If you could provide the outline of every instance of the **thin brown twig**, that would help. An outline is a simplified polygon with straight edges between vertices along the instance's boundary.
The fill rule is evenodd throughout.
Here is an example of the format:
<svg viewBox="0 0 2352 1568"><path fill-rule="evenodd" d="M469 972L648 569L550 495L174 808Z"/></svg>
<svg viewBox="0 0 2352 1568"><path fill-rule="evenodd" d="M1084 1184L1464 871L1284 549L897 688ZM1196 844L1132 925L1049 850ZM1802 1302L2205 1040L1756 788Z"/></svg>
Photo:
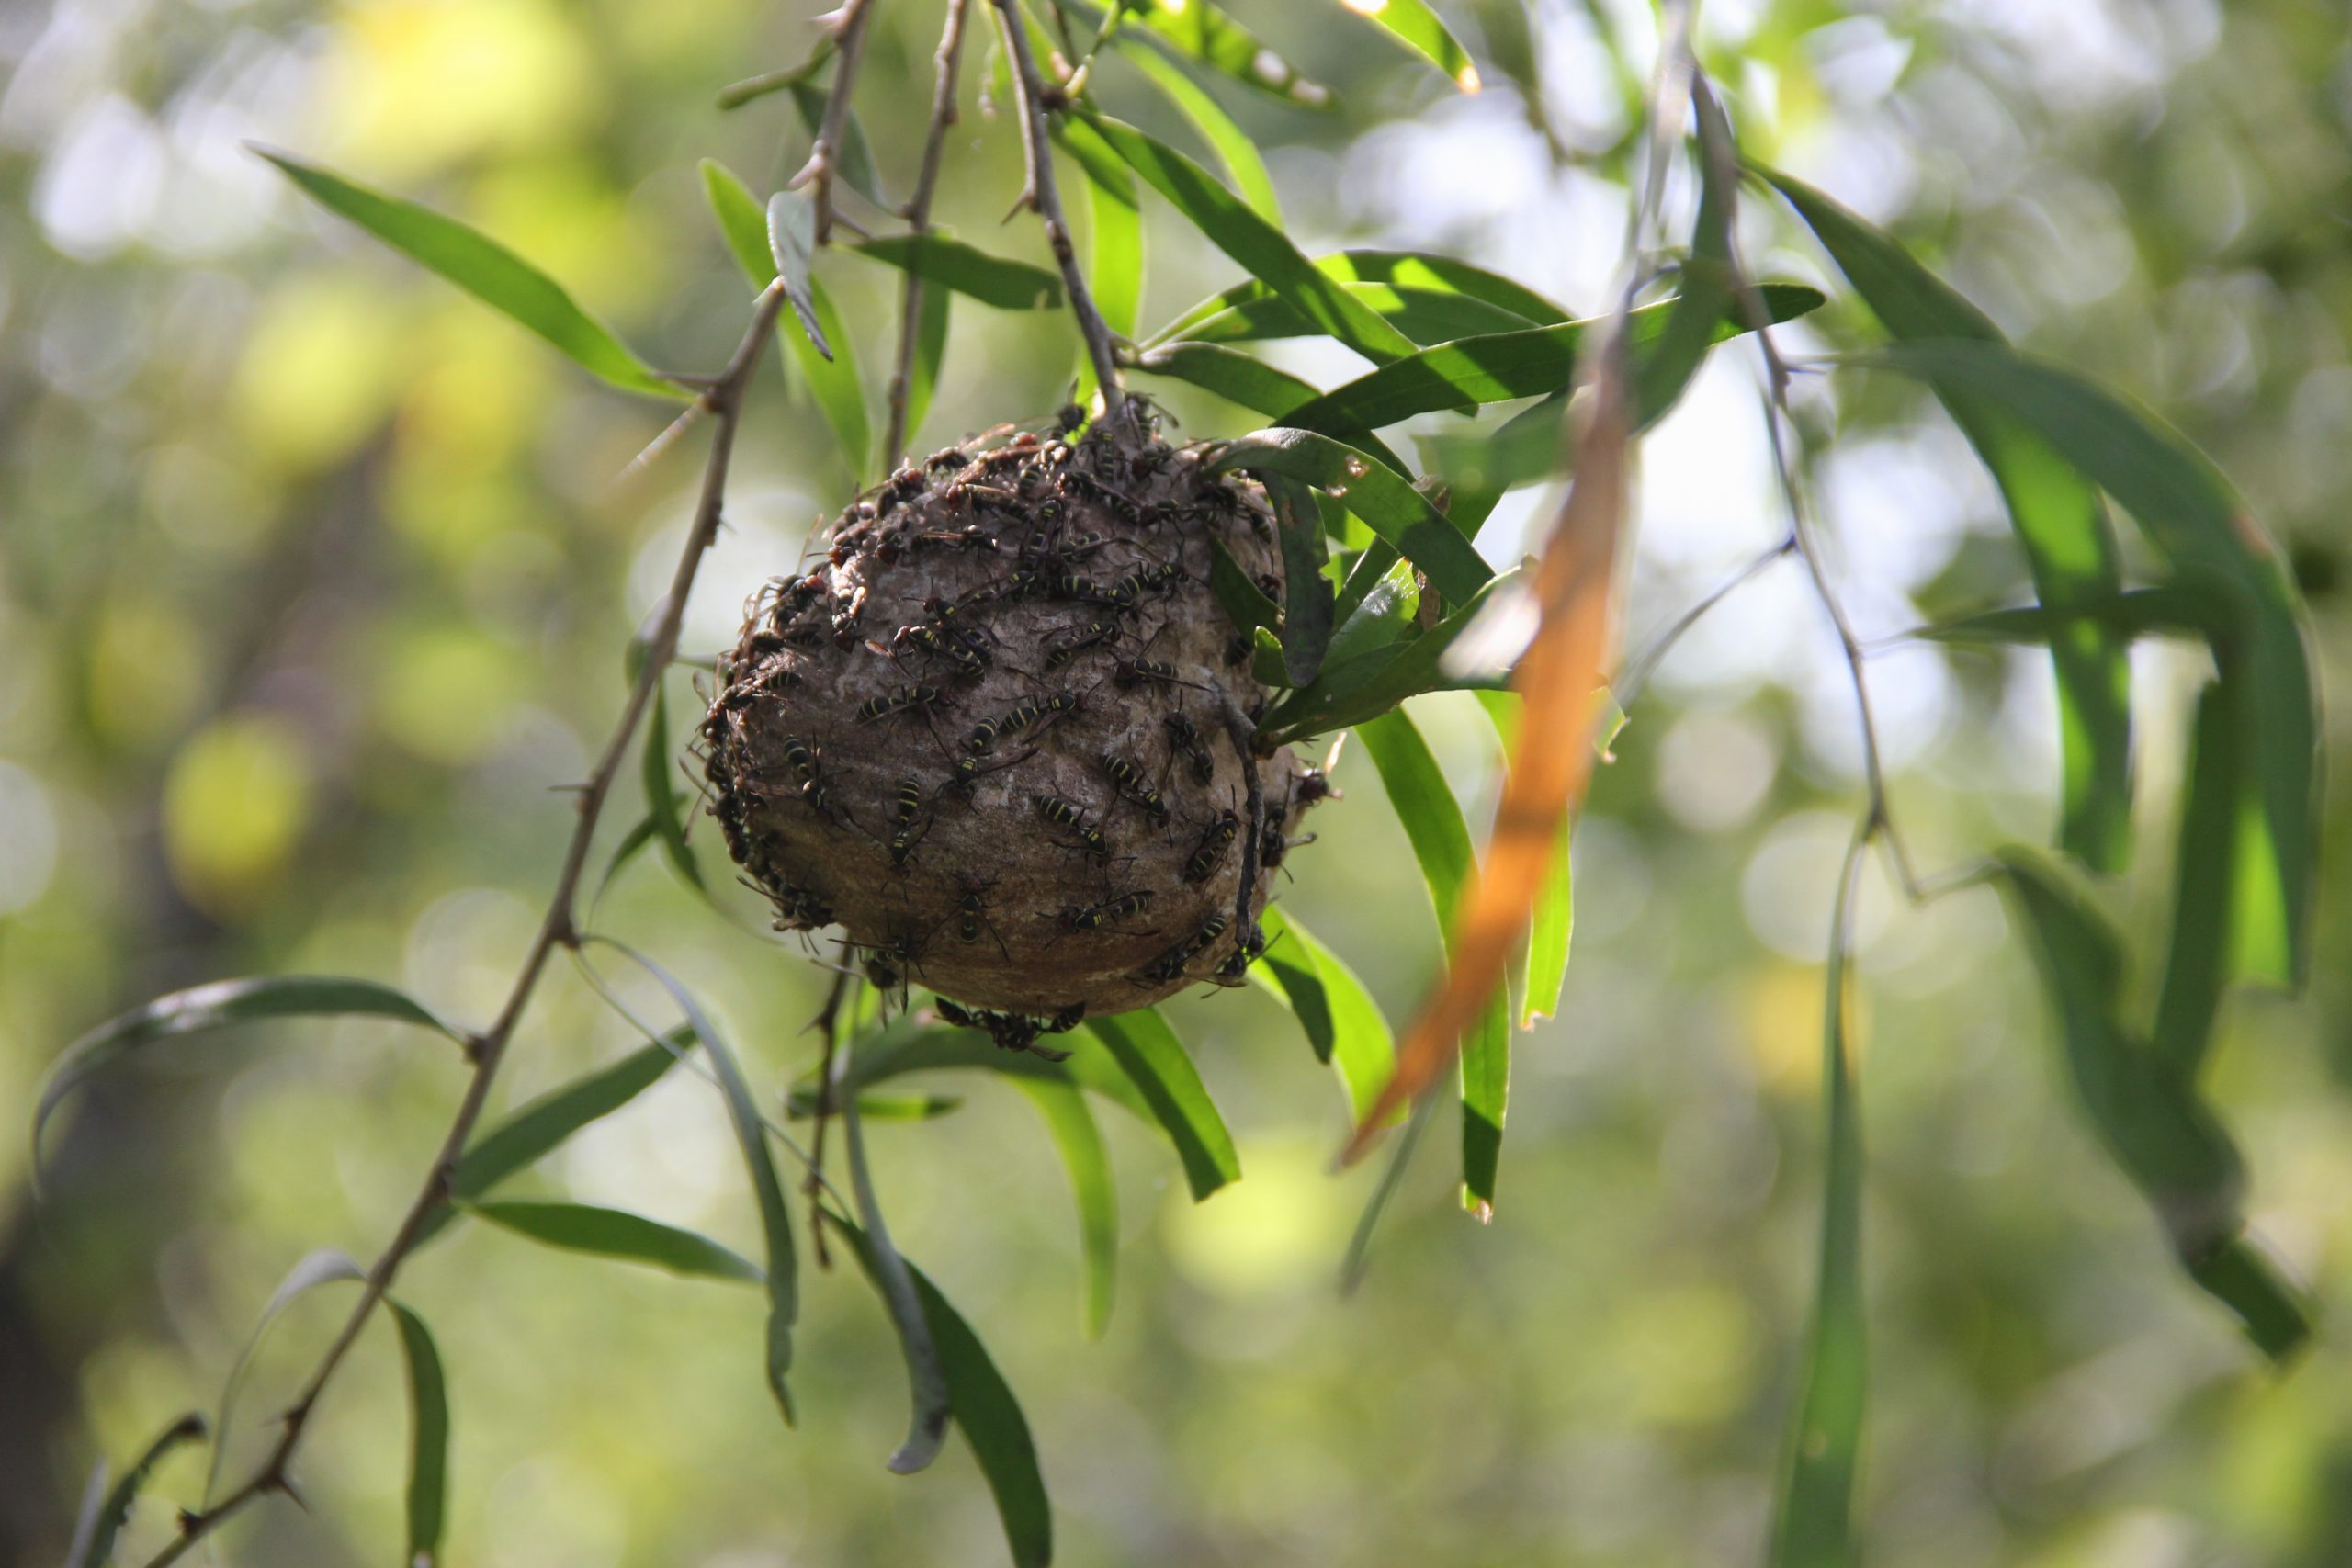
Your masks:
<svg viewBox="0 0 2352 1568"><path fill-rule="evenodd" d="M727 367L702 398L716 423L697 509L639 673L594 772L578 796L576 824L540 926L495 1022L469 1045L473 1072L424 1182L392 1237L368 1272L360 1298L280 1422L280 1434L254 1474L218 1502L183 1517L178 1537L149 1562L149 1568L165 1568L253 1501L272 1492L292 1494L289 1467L319 1400L432 1218L450 1195L455 1167L487 1105L490 1090L518 1023L554 952L578 945L575 919L580 886L604 805L633 747L634 736L674 654L687 599L703 557L717 535L742 400L786 295L778 283L759 295L749 328Z"/></svg>
<svg viewBox="0 0 2352 1568"><path fill-rule="evenodd" d="M808 160L786 185L789 189L812 186L815 245L825 245L836 219L832 200L832 187L844 139L851 97L861 62L866 30L876 0L846 0L834 25L838 59L825 110Z"/></svg>
<svg viewBox="0 0 2352 1568"><path fill-rule="evenodd" d="M966 23L967 0L948 0L943 36L935 56L935 85L922 158L916 185L904 214L917 241L929 231L931 209L942 162L945 132L956 120L956 80ZM897 361L888 395L888 427L884 451L886 460L895 466L903 456L912 374L925 283L916 267L910 265L903 285L901 324Z"/></svg>
<svg viewBox="0 0 2352 1568"><path fill-rule="evenodd" d="M1111 333L1079 265L1059 196L1051 159L1044 86L1030 45L1018 0L993 0L1001 28L1014 66L1012 74L1017 107L1023 129L1024 186L1012 211L1026 208L1039 214L1103 399L1106 420L1116 419L1125 408Z"/></svg>

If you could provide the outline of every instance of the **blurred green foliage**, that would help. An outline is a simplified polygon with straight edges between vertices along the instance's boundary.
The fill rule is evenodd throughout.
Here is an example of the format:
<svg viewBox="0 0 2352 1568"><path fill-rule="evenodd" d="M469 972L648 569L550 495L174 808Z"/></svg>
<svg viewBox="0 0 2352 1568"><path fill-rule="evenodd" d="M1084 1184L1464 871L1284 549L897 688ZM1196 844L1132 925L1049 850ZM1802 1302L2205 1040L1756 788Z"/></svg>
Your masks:
<svg viewBox="0 0 2352 1568"><path fill-rule="evenodd" d="M658 593L692 502L690 456L620 477L668 412L591 384L522 331L319 216L237 147L255 137L478 223L561 281L652 365L706 367L735 341L744 286L703 210L699 157L779 183L808 141L786 96L720 115L720 85L805 52L809 6L60 0L0 17L0 1107L30 1087L62 1042L157 992L226 974L368 974L452 1017L492 1010L528 940L582 775L621 694L621 647ZM1510 1134L1491 1225L1425 1151L1375 1247L1370 1278L1343 1302L1332 1287L1356 1210L1376 1178L1328 1172L1344 1099L1261 992L1222 993L1171 1009L1233 1129L1246 1179L1194 1207L1164 1143L1105 1117L1121 1188L1119 1311L1088 1345L1058 1152L1008 1084L959 1083L953 1116L868 1129L893 1234L986 1339L1035 1431L1065 1561L1664 1564L1752 1560L1761 1546L1809 1303L1819 1203L1821 958L1856 790L1851 715L1817 611L1782 575L1736 596L1660 668L1578 833L1569 987L1557 1020L1518 1043ZM2312 1567L2352 1556L2352 942L2335 821L2310 1000L2237 997L2225 1012L2213 1089L2251 1164L2254 1224L2326 1314L2317 1348L2272 1377L2222 1313L2180 1281L2142 1202L2103 1158L2062 1089L2054 1026L1988 890L1904 910L1873 870L1856 915L1864 1261L1873 1402L1862 1441L1864 1550L1875 1561L1976 1568L2235 1561ZM2290 552L2312 599L2324 677L2346 655L2341 498L2352 492L2352 51L2343 17L2302 0L1968 6L1715 4L1700 34L1749 146L1896 230L2024 345L2121 384L2216 457ZM840 1261L807 1279L795 1388L803 1429L780 1428L749 1349L758 1295L526 1247L464 1225L403 1279L450 1382L451 1558L512 1563L997 1561L995 1521L967 1453L913 1483L884 1472L904 1419L888 1324ZM396 1220L459 1088L447 1056L408 1050L389 1024L293 1024L166 1052L96 1085L62 1125L37 1229L19 1139L0 1139L0 1558L60 1557L88 1464L207 1406L276 1281L312 1247L370 1255ZM1224 94L1310 251L1372 243L1446 248L1592 313L1604 306L1651 25L1636 5L1440 6L1473 44L1484 93L1303 2L1234 10L1312 79L1338 90L1312 110ZM2028 596L1996 499L1923 395L1889 376L1805 376L1798 401L1842 585L1869 637ZM2045 840L2055 816L2047 662L2032 653L1899 647L1875 661L1905 829L1932 865L2007 838ZM1683 608L1779 530L1743 360L1719 354L1650 448L1634 630ZM757 901L724 886L742 929L717 919L649 855L614 887L599 923L648 948L717 1006L756 1087L780 1106L824 976L756 935ZM505 1194L620 1206L758 1249L724 1111L706 1085L675 1074ZM1393 1021L1430 979L1420 872L1361 758L1340 767L1288 907L1363 980ZM257 1510L227 1548L239 1562L374 1560L402 1530L399 1337L372 1330L301 1466L310 1510ZM755 397L730 507L687 626L698 655L851 480L799 370ZM960 300L924 443L1051 411L1078 344L1061 313L999 312ZM871 39L859 102L888 194L902 197L920 139L935 16L893 4ZM2142 839L2133 887L2169 886L2164 842L2199 661L2169 649L2137 655ZM990 251L1046 263L1034 223L996 225L1020 178L1019 149L977 106L951 139L939 220ZM526 1021L500 1098L512 1106L636 1043L568 974ZM331 1288L289 1310L254 1366L227 1463L248 1461L334 1321ZM1238 272L1147 197L1146 327L1236 280ZM888 364L899 276L849 254L820 267L861 364ZM1493 731L1468 695L1413 707L1447 772L1471 799L1491 795ZM1760 199L1742 243L1771 275L1834 281L1807 242ZM205 1459L165 1458L124 1535L152 1551L171 1529L167 1499L193 1496ZM1123 118L1193 149L1136 72L1106 58L1100 90ZM1233 434L1258 422L1182 387L1158 385L1187 434ZM1799 353L1866 342L1860 307L1783 331ZM1340 351L1301 346L1277 363L1329 384ZM1481 538L1506 563L1531 510L1500 513Z"/></svg>

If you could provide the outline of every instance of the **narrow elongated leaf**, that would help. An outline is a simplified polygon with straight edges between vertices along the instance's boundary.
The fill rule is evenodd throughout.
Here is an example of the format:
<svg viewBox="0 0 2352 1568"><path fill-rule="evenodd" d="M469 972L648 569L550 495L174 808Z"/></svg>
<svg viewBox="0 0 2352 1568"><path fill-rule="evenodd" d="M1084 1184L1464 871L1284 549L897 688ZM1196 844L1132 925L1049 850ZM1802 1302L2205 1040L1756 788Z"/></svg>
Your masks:
<svg viewBox="0 0 2352 1568"><path fill-rule="evenodd" d="M1251 87L1297 106L1319 109L1329 104L1329 89L1303 75L1212 0L1144 0L1127 5L1143 28L1183 55Z"/></svg>
<svg viewBox="0 0 2352 1568"><path fill-rule="evenodd" d="M480 1197L511 1175L532 1165L560 1145L581 1129L623 1107L666 1075L697 1042L691 1030L681 1027L660 1043L645 1045L608 1065L541 1095L518 1109L472 1145L456 1164L451 1184L452 1194L460 1200Z"/></svg>
<svg viewBox="0 0 2352 1568"><path fill-rule="evenodd" d="M851 1094L911 1073L938 1070L978 1070L1024 1080L1035 1078L1074 1084L1117 1105L1147 1125L1159 1130L1159 1121L1127 1076L1106 1055L1080 1051L1068 1061L1055 1064L1032 1054L1004 1052L978 1031L948 1027L919 1014L893 1021L876 1037L865 1039L848 1066L839 1088ZM814 1105L814 1077L803 1078L793 1089L796 1111Z"/></svg>
<svg viewBox="0 0 2352 1568"><path fill-rule="evenodd" d="M1040 1077L1015 1080L1041 1114L1066 1168L1078 1212L1084 1280L1082 1323L1087 1338L1099 1339L1108 1326L1115 1289L1119 1216L1114 1173L1099 1129L1082 1094L1074 1086Z"/></svg>
<svg viewBox="0 0 2352 1568"><path fill-rule="evenodd" d="M2180 572L2226 596L2233 630L2214 649L2223 682L2245 693L2236 740L2246 843L2236 863L2232 897L2233 969L2241 976L2299 986L2307 969L2320 761L2315 695L2299 599L2278 550L2211 462L2151 414L2058 366L2029 358L1997 343L1950 341L1894 344L1870 361L1924 378L1940 389L2003 407L2087 479L2115 498Z"/></svg>
<svg viewBox="0 0 2352 1568"><path fill-rule="evenodd" d="M1693 76L1692 94L1698 133L1702 199L1695 219L1690 249L1682 267L1666 326L1635 361L1636 399L1650 419L1659 418L1675 404L1711 347L1718 326L1734 305L1731 236L1737 180L1736 152L1722 110L1702 78Z"/></svg>
<svg viewBox="0 0 2352 1568"><path fill-rule="evenodd" d="M1211 590L1237 629L1246 635L1263 628L1272 633L1279 628L1282 611L1231 555L1221 541L1212 538Z"/></svg>
<svg viewBox="0 0 2352 1568"><path fill-rule="evenodd" d="M1277 533L1284 563L1284 604L1282 653L1286 685L1302 686L1313 681L1321 668L1333 623L1333 588L1322 570L1327 553L1321 517L1311 492L1299 480L1273 472L1263 479L1275 513Z"/></svg>
<svg viewBox="0 0 2352 1568"><path fill-rule="evenodd" d="M1340 281L1338 286L1417 344L1427 346L1464 337L1525 330L1537 323L1474 298L1450 291L1396 287L1383 283ZM1183 343L1224 344L1320 335L1320 329L1288 300L1260 288L1252 296L1205 316L1182 330L1154 340L1154 346Z"/></svg>
<svg viewBox="0 0 2352 1568"><path fill-rule="evenodd" d="M717 96L716 107L722 111L729 111L808 79L827 62L833 58L836 48L836 38L829 32L821 35L808 57L796 66L763 73L730 84Z"/></svg>
<svg viewBox="0 0 2352 1568"><path fill-rule="evenodd" d="M1269 711L1264 721L1268 739L1279 744L1364 723L1391 711L1405 698L1438 690L1459 689L1465 683L1443 668L1445 652L1475 624L1497 594L1512 592L1524 583L1523 571L1494 579L1431 628L1385 648L1375 648L1343 667L1336 663L1315 684L1302 689Z"/></svg>
<svg viewBox="0 0 2352 1568"><path fill-rule="evenodd" d="M1201 1200L1240 1175L1239 1163L1230 1134L1179 1039L1157 1009L1146 1008L1122 1014L1091 1019L1083 1026L1104 1047L1175 1145L1195 1201Z"/></svg>
<svg viewBox="0 0 2352 1568"><path fill-rule="evenodd" d="M640 775L650 816L669 863L679 876L691 886L707 896L708 889L686 840L684 823L680 812L679 796L673 784L669 721L664 687L657 682L641 755Z"/></svg>
<svg viewBox="0 0 2352 1568"><path fill-rule="evenodd" d="M864 1229L869 1270L891 1318L908 1368L912 1408L908 1436L887 1462L894 1473L914 1473L929 1466L942 1447L952 1411L945 1376L909 1268L893 1245L873 1186L854 1096L843 1101L842 1115L854 1197Z"/></svg>
<svg viewBox="0 0 2352 1568"><path fill-rule="evenodd" d="M1249 354L1218 344L1188 341L1171 344L1145 352L1138 357L1137 369L1195 385L1243 408L1278 419L1293 410L1311 404L1321 393L1312 383Z"/></svg>
<svg viewBox="0 0 2352 1568"><path fill-rule="evenodd" d="M2064 640L2068 633L2086 621L2132 637L2148 634L2217 635L2226 633L2227 604L2186 585L2165 585L2099 597L2086 597L2061 605L2027 605L2003 608L1923 626L1909 635L1922 640L1965 644L2049 644Z"/></svg>
<svg viewBox="0 0 2352 1568"><path fill-rule="evenodd" d="M1537 1020L1556 1014L1569 955L1573 927L1573 880L1570 834L1565 823L1555 840L1550 869L1538 895L1523 954L1523 968L1520 979L1519 1028L1530 1030ZM1476 694L1501 740L1507 756L1519 733L1521 704L1516 693L1480 691Z"/></svg>
<svg viewBox="0 0 2352 1568"><path fill-rule="evenodd" d="M1939 383L1938 394L1999 486L2041 603L2053 608L2112 597L2120 588L2119 553L2112 525L2098 494L1999 394ZM2123 637L2094 623L2074 626L2052 647L2061 718L2062 788L2060 842L2095 870L2120 871L2130 852L2130 751L2129 675ZM1915 260L1900 243L1813 187L1770 169L1751 165L1791 203L1886 329L1898 339L2005 341L1989 318Z"/></svg>
<svg viewBox="0 0 2352 1568"><path fill-rule="evenodd" d="M1467 52L1423 0L1339 0L1347 10L1365 17L1438 68L1464 94L1474 94L1481 90L1480 75Z"/></svg>
<svg viewBox="0 0 2352 1568"><path fill-rule="evenodd" d="M231 1416L243 1380L267 1333L278 1315L300 1297L326 1284L364 1281L368 1275L358 1263L340 1249L322 1247L305 1255L284 1276L268 1299L222 1385L213 1429L221 1433L232 1430ZM208 1507L213 1500L226 1455L217 1444L211 1456L200 1504Z"/></svg>
<svg viewBox="0 0 2352 1568"><path fill-rule="evenodd" d="M1097 306L1110 330L1131 339L1137 329L1145 260L1139 197L1134 175L1092 129L1080 122L1061 118L1054 126L1055 140L1081 165L1091 197L1087 269Z"/></svg>
<svg viewBox="0 0 2352 1568"><path fill-rule="evenodd" d="M939 381L949 331L953 296L948 289L924 286L919 300L915 348L910 368L904 439L910 448L934 395ZM903 454L882 454L885 463L895 463Z"/></svg>
<svg viewBox="0 0 2352 1568"><path fill-rule="evenodd" d="M2152 1049L2187 1082L2195 1083L2206 1058L2227 976L2231 877L2238 841L2236 772L2230 747L2239 721L2229 706L2233 694L2225 685L2216 682L2204 688L2197 706L2177 854L2172 930L2152 1032Z"/></svg>
<svg viewBox="0 0 2352 1568"><path fill-rule="evenodd" d="M173 1450L190 1442L204 1441L209 1431L201 1415L191 1412L182 1415L153 1439L150 1446L106 1495L86 1533L77 1534L78 1550L71 1559L72 1568L102 1568L112 1561L117 1540L130 1508L155 1466Z"/></svg>
<svg viewBox="0 0 2352 1568"><path fill-rule="evenodd" d="M1268 946L1263 960L1250 970L1252 977L1283 998L1294 1014L1318 1060L1332 1067L1345 1091L1351 1119L1366 1112L1395 1064L1393 1036L1384 1015L1351 969L1292 916L1271 907L1262 919Z"/></svg>
<svg viewBox="0 0 2352 1568"><path fill-rule="evenodd" d="M1316 268L1276 227L1252 210L1198 164L1135 128L1108 118L1089 114L1085 119L1125 162L1168 199L1218 248L1299 309L1325 333L1378 363L1411 353L1411 342Z"/></svg>
<svg viewBox="0 0 2352 1568"><path fill-rule="evenodd" d="M1357 726L1357 735L1373 761L1419 863L1449 955L1458 950L1460 902L1476 864L1472 839L1459 806L1418 728L1405 712L1397 708ZM1484 1217L1494 1201L1502 1132L1508 1103L1510 1043L1508 996L1498 990L1462 1042L1463 1156L1465 1202Z"/></svg>
<svg viewBox="0 0 2352 1568"><path fill-rule="evenodd" d="M467 225L418 204L381 193L283 153L253 145L252 150L283 172L306 195L537 334L591 373L623 389L672 399L684 398L683 390L639 360L618 338L579 306L559 284L502 245Z"/></svg>
<svg viewBox="0 0 2352 1568"><path fill-rule="evenodd" d="M2109 1155L2148 1199L2190 1275L2239 1314L2252 1337L2276 1359L2288 1353L2309 1334L2308 1316L2297 1295L2243 1239L2244 1170L2235 1147L2176 1062L2132 1035L2120 1020L2124 948L2120 932L2051 863L2030 850L2009 849L1996 857L2052 1002L2069 1075L2084 1111Z"/></svg>
<svg viewBox="0 0 2352 1568"><path fill-rule="evenodd" d="M1418 414L1562 392L1573 384L1581 344L1588 334L1606 329L1606 321L1583 321L1454 341L1399 357L1282 416L1284 423L1335 435L1385 427ZM1824 303L1820 292L1800 285L1767 284L1760 290L1770 321L1780 322L1804 316ZM1633 310L1629 319L1628 353L1641 355L1668 332L1678 301L1670 299ZM1709 343L1724 341L1748 331L1744 314L1729 304L1713 324ZM1642 424L1664 411L1640 404Z"/></svg>
<svg viewBox="0 0 2352 1568"><path fill-rule="evenodd" d="M566 1201L482 1200L467 1205L469 1212L494 1224L549 1247L658 1268L684 1278L704 1278L757 1284L765 1278L760 1267L707 1236L625 1211Z"/></svg>
<svg viewBox="0 0 2352 1568"><path fill-rule="evenodd" d="M1838 888L1827 956L1823 1071L1825 1157L1822 1230L1815 1300L1808 1335L1801 1397L1787 1450L1773 1531L1771 1568L1838 1568L1853 1562L1852 1495L1866 1396L1865 1336L1860 1279L1860 1192L1862 1168L1859 1102L1848 1043L1847 982L1855 882L1867 845L1859 836L1846 858Z"/></svg>
<svg viewBox="0 0 2352 1568"><path fill-rule="evenodd" d="M842 144L834 154L835 169L840 178L876 206L888 209L893 206L884 192L865 131L854 107L845 114L842 135ZM831 100L831 91L805 79L789 84L797 114L811 138L820 132Z"/></svg>
<svg viewBox="0 0 2352 1568"><path fill-rule="evenodd" d="M1255 432L1227 444L1209 467L1212 473L1238 469L1289 475L1334 496L1421 570L1449 603L1461 604L1474 595L1494 574L1471 544L1429 501L1394 470L1367 453L1326 435L1306 430L1276 428Z"/></svg>
<svg viewBox="0 0 2352 1568"><path fill-rule="evenodd" d="M718 161L705 157L698 164L707 199L730 253L755 289L763 288L777 276L768 240L766 220L762 206L741 178Z"/></svg>
<svg viewBox="0 0 2352 1568"><path fill-rule="evenodd" d="M774 1166L759 1106L732 1052L695 998L663 968L634 948L602 936L584 939L605 944L634 961L667 990L708 1055L751 1179L760 1214L766 1256L764 1278L770 1301L765 1362L768 1384L788 1426L796 1421L786 1381L792 1357L791 1332L797 1312L797 1259L784 1189Z"/></svg>
<svg viewBox="0 0 2352 1568"><path fill-rule="evenodd" d="M1359 248L1332 253L1312 259L1315 268L1372 306L1385 294L1400 302L1449 297L1474 320L1494 323L1467 332L1447 332L1440 339L1567 322L1567 313L1548 299L1511 279L1457 258L1431 253ZM1253 276L1182 312L1149 338L1152 344L1200 336L1207 323L1229 312L1282 302L1282 295ZM1316 330L1310 326L1296 332L1264 335L1303 335Z"/></svg>
<svg viewBox="0 0 2352 1568"><path fill-rule="evenodd" d="M825 288L812 281L810 288L816 318L835 348L830 359L821 354L814 342L795 333L789 339L818 406L840 445L844 462L861 485L870 475L872 435L864 387L858 374L850 340L842 331L841 321Z"/></svg>
<svg viewBox="0 0 2352 1568"><path fill-rule="evenodd" d="M1277 230L1283 224L1277 195L1257 146L1212 96L1150 47L1125 49L1121 53L1155 85L1214 150L1245 204Z"/></svg>
<svg viewBox="0 0 2352 1568"><path fill-rule="evenodd" d="M924 234L880 237L854 243L849 248L858 254L912 274L999 309L1012 310L1059 309L1062 301L1061 280L1055 272L1026 263L994 255L935 231Z"/></svg>
<svg viewBox="0 0 2352 1568"><path fill-rule="evenodd" d="M1032 1435L1017 1400L975 1333L920 1267L906 1265L937 1349L948 1388L953 1418L970 1446L994 1498L1016 1568L1047 1568L1052 1560L1052 1516ZM871 1280L879 1286L874 1246L859 1228L829 1209L823 1216L841 1232Z"/></svg>
<svg viewBox="0 0 2352 1568"><path fill-rule="evenodd" d="M634 859L659 836L660 829L650 811L633 825L616 844L599 877L591 903L592 909L599 903L613 883Z"/></svg>
<svg viewBox="0 0 2352 1568"><path fill-rule="evenodd" d="M33 1167L38 1170L40 1139L48 1121L67 1095L88 1078L131 1054L162 1041L254 1022L291 1018L375 1017L430 1029L461 1043L467 1036L401 991L371 980L343 976L263 976L210 983L164 996L104 1022L72 1042L51 1063L37 1101L33 1129Z"/></svg>
<svg viewBox="0 0 2352 1568"><path fill-rule="evenodd" d="M794 311L810 344L825 360L834 357L831 344L835 335L815 312L813 268L816 219L812 192L777 191L768 200L764 216L769 254Z"/></svg>
<svg viewBox="0 0 2352 1568"><path fill-rule="evenodd" d="M449 1410L444 1370L434 1338L423 1318L398 1300L387 1300L400 1332L411 1407L411 1463L405 1499L407 1550L403 1561L410 1568L435 1568L446 1523Z"/></svg>

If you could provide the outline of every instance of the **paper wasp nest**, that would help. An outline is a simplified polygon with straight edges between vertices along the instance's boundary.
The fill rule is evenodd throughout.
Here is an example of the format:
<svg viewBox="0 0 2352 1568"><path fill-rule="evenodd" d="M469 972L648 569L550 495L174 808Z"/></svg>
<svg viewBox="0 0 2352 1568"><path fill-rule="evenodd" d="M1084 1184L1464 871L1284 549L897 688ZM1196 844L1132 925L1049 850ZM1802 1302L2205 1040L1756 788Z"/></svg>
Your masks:
<svg viewBox="0 0 2352 1568"><path fill-rule="evenodd" d="M878 980L910 979L953 999L1021 1019L1121 1012L1207 979L1238 980L1290 827L1322 788L1287 750L1246 761L1227 714L1255 717L1268 698L1250 672L1250 649L1209 588L1213 538L1279 603L1281 561L1263 493L1245 480L1206 473L1199 457L1123 423L1071 442L1027 434L942 451L854 504L838 519L805 575L771 581L754 600L703 728L713 805L733 856L775 903L780 929L842 928ZM1235 917L1250 819L1244 762L1256 768L1263 806L1247 933Z"/></svg>

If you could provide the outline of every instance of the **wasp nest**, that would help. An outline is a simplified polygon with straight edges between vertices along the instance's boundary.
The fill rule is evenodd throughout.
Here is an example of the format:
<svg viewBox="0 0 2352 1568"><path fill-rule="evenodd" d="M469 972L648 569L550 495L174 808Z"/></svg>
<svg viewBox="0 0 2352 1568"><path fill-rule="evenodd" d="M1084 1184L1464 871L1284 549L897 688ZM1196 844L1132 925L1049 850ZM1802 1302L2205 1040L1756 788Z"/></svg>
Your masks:
<svg viewBox="0 0 2352 1568"><path fill-rule="evenodd" d="M769 582L754 599L703 728L713 805L733 856L775 902L780 930L841 926L879 983L910 979L971 1008L1009 1045L1084 1015L1138 1008L1200 980L1237 981L1263 942L1256 924L1295 816L1323 791L1288 750L1245 755L1250 724L1268 699L1250 673L1251 649L1208 586L1216 544L1279 603L1282 568L1263 493L1123 419L1070 442L1025 433L941 451L852 506L833 525L815 571Z"/></svg>

